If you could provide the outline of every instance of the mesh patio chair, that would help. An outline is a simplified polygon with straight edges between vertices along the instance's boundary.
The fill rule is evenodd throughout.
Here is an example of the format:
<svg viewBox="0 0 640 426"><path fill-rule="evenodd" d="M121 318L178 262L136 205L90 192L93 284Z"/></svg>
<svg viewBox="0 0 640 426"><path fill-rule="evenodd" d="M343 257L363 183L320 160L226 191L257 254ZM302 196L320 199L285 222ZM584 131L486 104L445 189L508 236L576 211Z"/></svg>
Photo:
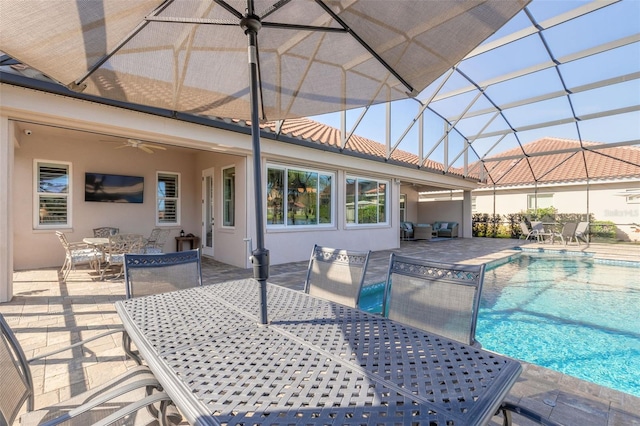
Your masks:
<svg viewBox="0 0 640 426"><path fill-rule="evenodd" d="M554 232L552 236L552 243L557 237L561 240L564 245L566 245L576 238L575 235L577 227L577 223L573 222L568 222L563 225L561 232Z"/></svg>
<svg viewBox="0 0 640 426"><path fill-rule="evenodd" d="M12 425L26 402L26 413L20 416L20 426L46 424L51 425L64 422L65 425L110 424L124 418L127 424L157 424L158 420L163 424L178 424L182 418L173 410L171 418L165 414L170 400L169 396L161 390L160 384L146 365L133 368L104 384L51 406L35 409L34 385L30 365L37 363L43 363L43 359L81 346L86 343L123 330L113 330L64 348L28 359L13 332L1 314L0 315L0 425ZM160 412L151 404L159 404Z"/></svg>
<svg viewBox="0 0 640 426"><path fill-rule="evenodd" d="M340 249L335 249L314 245L310 259L304 288L306 293L352 307L358 307L361 289L363 284L371 251L351 251Z"/></svg>
<svg viewBox="0 0 640 426"><path fill-rule="evenodd" d="M548 231L544 228L544 224L540 221L531 221L531 229L534 234L539 242L545 242L545 237L548 242L550 239L553 243L553 232Z"/></svg>
<svg viewBox="0 0 640 426"><path fill-rule="evenodd" d="M107 238L112 235L118 234L119 232L119 228L109 227L98 227L100 228L95 228L93 229L94 237L99 238Z"/></svg>
<svg viewBox="0 0 640 426"><path fill-rule="evenodd" d="M130 298L163 293L202 285L201 262L201 254L199 249L193 250L159 254L132 254L128 253L124 255L124 275L126 298ZM132 341L126 332L123 336L123 350L138 363L143 364L137 350L132 349Z"/></svg>
<svg viewBox="0 0 640 426"><path fill-rule="evenodd" d="M164 246L169 235L170 231L166 229L154 228L151 232L150 236L145 240L144 249L144 253L151 254L158 254L163 253Z"/></svg>
<svg viewBox="0 0 640 426"><path fill-rule="evenodd" d="M580 245L581 240L587 244L589 243L589 222L579 222L576 228L574 236L576 241Z"/></svg>
<svg viewBox="0 0 640 426"><path fill-rule="evenodd" d="M60 241L65 251L65 259L60 271L63 275L63 280L65 282L71 270L75 270L76 266L83 265L88 265L94 268L96 268L99 258L98 253L95 248L83 242L69 242L63 232L56 231L56 235Z"/></svg>
<svg viewBox="0 0 640 426"><path fill-rule="evenodd" d="M130 298L173 291L202 285L200 249L162 254L124 254L124 268L126 292L126 297Z"/></svg>
<svg viewBox="0 0 640 426"><path fill-rule="evenodd" d="M467 344L479 346L475 339L476 324L485 268L484 264L476 265L448 264L401 256L391 253L383 302L383 313L390 319Z"/></svg>
<svg viewBox="0 0 640 426"><path fill-rule="evenodd" d="M537 238L537 234L534 230L529 228L527 224L523 221L520 222L521 232L520 239L524 237L525 241L530 239Z"/></svg>
<svg viewBox="0 0 640 426"><path fill-rule="evenodd" d="M138 254L143 251L144 239L140 234L116 234L109 236L109 244L104 253L104 259L106 264L102 270L101 278L104 278L104 274L106 270L114 267L119 267L119 271L117 275L114 276L114 280L123 275L124 255L127 253L133 253Z"/></svg>

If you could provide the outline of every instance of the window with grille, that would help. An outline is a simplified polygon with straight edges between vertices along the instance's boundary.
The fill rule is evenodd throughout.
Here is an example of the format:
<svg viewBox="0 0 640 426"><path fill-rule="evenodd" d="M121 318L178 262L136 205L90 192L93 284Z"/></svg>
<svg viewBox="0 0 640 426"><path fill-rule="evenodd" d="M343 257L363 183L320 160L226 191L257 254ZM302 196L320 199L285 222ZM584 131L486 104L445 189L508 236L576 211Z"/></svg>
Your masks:
<svg viewBox="0 0 640 426"><path fill-rule="evenodd" d="M388 181L381 181L365 178L347 176L346 185L346 218L347 224L384 224L388 223L387 216L387 195Z"/></svg>
<svg viewBox="0 0 640 426"><path fill-rule="evenodd" d="M71 215L70 211L71 201L71 163L35 160L34 165L35 179L34 177L35 188L34 192L35 196L34 203L34 229L66 228L71 227Z"/></svg>
<svg viewBox="0 0 640 426"><path fill-rule="evenodd" d="M157 172L157 200L156 225L180 225L180 174L167 172Z"/></svg>
<svg viewBox="0 0 640 426"><path fill-rule="evenodd" d="M231 167L223 170L223 226L231 227L235 226L235 168Z"/></svg>
<svg viewBox="0 0 640 426"><path fill-rule="evenodd" d="M267 169L267 192L266 196L267 202L267 227L280 226L284 227L313 226L332 226L334 222L333 191L334 174L318 171L269 165Z"/></svg>

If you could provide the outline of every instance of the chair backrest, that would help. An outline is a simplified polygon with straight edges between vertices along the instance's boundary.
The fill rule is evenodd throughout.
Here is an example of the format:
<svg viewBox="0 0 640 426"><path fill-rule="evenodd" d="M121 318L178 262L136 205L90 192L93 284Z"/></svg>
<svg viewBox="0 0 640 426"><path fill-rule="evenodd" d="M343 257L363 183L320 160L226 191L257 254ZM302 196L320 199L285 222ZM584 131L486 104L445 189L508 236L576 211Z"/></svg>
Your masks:
<svg viewBox="0 0 640 426"><path fill-rule="evenodd" d="M33 383L31 373L24 353L14 334L2 315L0 313L0 375L1 379L0 392L0 424L13 424L25 401L28 405L27 409L32 411L34 403Z"/></svg>
<svg viewBox="0 0 640 426"><path fill-rule="evenodd" d="M140 253L144 244L144 238L138 234L116 234L109 236L109 241L108 254L113 255L128 253Z"/></svg>
<svg viewBox="0 0 640 426"><path fill-rule="evenodd" d="M544 226L542 222L540 221L532 221L531 224L531 228L533 232L538 233L544 233Z"/></svg>
<svg viewBox="0 0 640 426"><path fill-rule="evenodd" d="M584 222L579 222L576 228L575 233L576 238L580 238L586 241L589 228L589 222L583 221Z"/></svg>
<svg viewBox="0 0 640 426"><path fill-rule="evenodd" d="M421 259L400 256L391 253L383 302L383 314L389 318L408 325L471 345L475 344L475 332L481 292L484 279L485 265L470 265L439 263Z"/></svg>
<svg viewBox="0 0 640 426"><path fill-rule="evenodd" d="M568 222L563 225L562 232L561 232L563 237L570 238L574 237L576 232L577 226L578 224L574 222Z"/></svg>
<svg viewBox="0 0 640 426"><path fill-rule="evenodd" d="M126 292L127 298L163 293L202 285L201 264L201 257L199 248L194 250L159 254L124 254L124 269Z"/></svg>
<svg viewBox="0 0 640 426"><path fill-rule="evenodd" d="M112 235L118 234L119 232L119 228L109 227L101 227L99 228L95 228L93 229L94 237L99 238L107 238Z"/></svg>
<svg viewBox="0 0 640 426"><path fill-rule="evenodd" d="M68 239L67 239L65 234L64 233L60 231L55 231L56 235L60 241L65 250L68 251L69 247Z"/></svg>
<svg viewBox="0 0 640 426"><path fill-rule="evenodd" d="M350 251L342 249L335 249L314 245L310 259L304 288L306 293L352 307L358 307L361 289L363 284L371 251Z"/></svg>
<svg viewBox="0 0 640 426"><path fill-rule="evenodd" d="M170 233L168 229L153 228L145 246L159 248L163 248L166 242L167 238Z"/></svg>
<svg viewBox="0 0 640 426"><path fill-rule="evenodd" d="M520 223L521 231L524 236L528 236L531 232L527 225L524 221L521 221Z"/></svg>

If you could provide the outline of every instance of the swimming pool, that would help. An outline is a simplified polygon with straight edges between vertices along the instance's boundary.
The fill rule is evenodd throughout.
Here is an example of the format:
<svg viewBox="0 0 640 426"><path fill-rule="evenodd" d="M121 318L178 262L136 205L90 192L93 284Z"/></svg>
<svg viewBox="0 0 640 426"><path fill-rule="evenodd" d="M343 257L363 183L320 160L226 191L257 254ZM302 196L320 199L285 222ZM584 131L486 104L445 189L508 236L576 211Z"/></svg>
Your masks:
<svg viewBox="0 0 640 426"><path fill-rule="evenodd" d="M587 256L574 256L543 254L523 254L510 262L486 271L476 336L485 348L579 378L635 395L640 397L640 268L597 263Z"/></svg>

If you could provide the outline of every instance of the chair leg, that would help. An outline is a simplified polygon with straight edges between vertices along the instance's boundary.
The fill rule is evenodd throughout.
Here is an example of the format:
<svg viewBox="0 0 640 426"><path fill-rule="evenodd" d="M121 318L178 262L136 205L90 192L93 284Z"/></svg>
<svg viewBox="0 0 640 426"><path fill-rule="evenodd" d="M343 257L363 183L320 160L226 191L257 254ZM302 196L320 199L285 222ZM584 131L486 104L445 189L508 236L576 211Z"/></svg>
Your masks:
<svg viewBox="0 0 640 426"><path fill-rule="evenodd" d="M528 419L538 424L545 426L560 426L559 424L551 420L545 418L541 415L531 410L513 403L503 402L501 406L498 411L503 413L503 426L510 426L512 422L511 412L515 412L515 413Z"/></svg>

